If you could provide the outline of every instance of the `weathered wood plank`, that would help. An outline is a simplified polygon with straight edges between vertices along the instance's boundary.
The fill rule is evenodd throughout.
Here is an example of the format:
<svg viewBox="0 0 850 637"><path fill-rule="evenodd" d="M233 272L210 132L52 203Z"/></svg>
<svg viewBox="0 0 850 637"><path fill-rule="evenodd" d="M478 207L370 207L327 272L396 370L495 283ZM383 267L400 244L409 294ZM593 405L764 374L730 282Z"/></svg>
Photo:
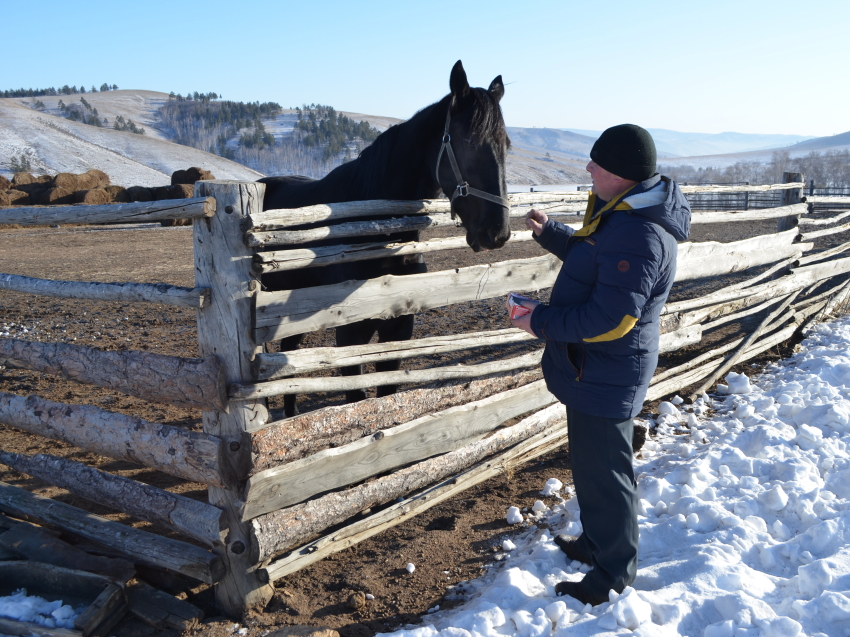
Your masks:
<svg viewBox="0 0 850 637"><path fill-rule="evenodd" d="M299 225L369 216L412 215L424 215L436 213L449 213L452 205L448 199L436 200L370 200L311 205L292 209L277 209L261 211L250 215L247 219L246 229L255 232L269 231Z"/></svg>
<svg viewBox="0 0 850 637"><path fill-rule="evenodd" d="M475 402L428 415L338 448L325 450L301 460L260 472L249 479L245 489L243 519L250 520L260 515L298 503L316 494L349 485L377 474L427 458L452 451L480 439L511 418L552 404L557 401L546 388L544 380Z"/></svg>
<svg viewBox="0 0 850 637"><path fill-rule="evenodd" d="M230 181L203 181L195 184L195 195L214 196L218 210L226 211L209 220L193 224L196 287L210 287L213 291L210 306L198 310L198 340L200 357L220 359L228 383L248 381L252 378L251 360L261 349L253 340L251 334L252 289L258 286L251 269L253 253L243 242L241 228L247 217L261 212L265 184ZM272 597L275 590L257 573L256 562L250 560L248 547L250 542L248 527L239 520L241 501L237 489L209 486L209 503L225 511L227 530L226 545L216 549L227 566L227 575L215 589L216 601L222 612L231 616L240 616L249 609L263 609ZM243 433L252 425L262 425L269 419L265 400L230 402L228 412L206 410L202 412L204 432L222 437L234 454L230 459L238 471L241 461L248 458L240 444Z"/></svg>
<svg viewBox="0 0 850 637"><path fill-rule="evenodd" d="M232 384L229 389L231 398L238 400L257 399L290 394L300 394L330 391L346 391L390 384L415 383L423 383L441 380L474 378L507 371L538 366L542 356L542 350L536 352L502 360L472 365L457 365L415 370L403 370L388 372L380 372L355 376L332 377L288 378L258 383Z"/></svg>
<svg viewBox="0 0 850 637"><path fill-rule="evenodd" d="M672 313L716 304L726 301L730 301L747 298L747 305L754 305L774 296L781 296L828 278L850 272L850 257L842 258L792 269L789 275L769 282L745 288L731 289L725 289L713 294L695 299L689 299L667 304L663 310L664 314Z"/></svg>
<svg viewBox="0 0 850 637"><path fill-rule="evenodd" d="M850 211L849 211L830 217L822 217L805 219L801 219L800 224L803 225L831 225L837 223L837 222L850 216ZM850 196L846 199L849 206L850 204Z"/></svg>
<svg viewBox="0 0 850 637"><path fill-rule="evenodd" d="M225 409L227 401L226 390L222 368L216 358L203 359L168 356L142 351L107 351L65 343L44 343L11 338L0 339L0 358L12 359L25 368L60 376L67 379L107 388L147 400L191 408Z"/></svg>
<svg viewBox="0 0 850 637"><path fill-rule="evenodd" d="M841 204L850 205L850 196L806 196L806 203L819 204Z"/></svg>
<svg viewBox="0 0 850 637"><path fill-rule="evenodd" d="M190 544L159 536L118 523L57 501L42 497L0 481L0 509L10 514L26 516L70 532L118 551L141 563L168 569L211 584L219 580L225 574L222 562L215 554Z"/></svg>
<svg viewBox="0 0 850 637"><path fill-rule="evenodd" d="M404 391L388 396L368 399L352 404L327 407L255 428L246 434L244 444L251 452L252 475L269 468L299 459L329 448L342 446L380 431L432 413L436 404L445 409L462 405L523 386L540 378L539 371L526 371L463 383L453 382L430 388L423 388Z"/></svg>
<svg viewBox="0 0 850 637"><path fill-rule="evenodd" d="M170 219L214 217L216 209L214 199L201 197L199 198L101 205L46 206L31 206L16 208L8 208L0 210L0 224L37 225L64 224L87 224L160 221Z"/></svg>
<svg viewBox="0 0 850 637"><path fill-rule="evenodd" d="M340 529L302 546L287 556L270 564L265 569L271 581L284 577L332 554L349 547L413 517L457 494L505 471L510 467L520 465L557 448L566 442L567 426L564 422L554 424L544 431L448 479L366 518L351 523Z"/></svg>
<svg viewBox="0 0 850 637"><path fill-rule="evenodd" d="M687 185L679 186L684 194L696 193L725 193L748 192L759 192L803 188L807 185L803 182L785 183L761 185L736 185L732 186L712 185Z"/></svg>
<svg viewBox="0 0 850 637"><path fill-rule="evenodd" d="M188 431L173 426L148 422L142 419L108 411L90 405L73 405L51 401L35 396L26 397L0 392L0 422L32 433L67 442L76 446L114 458L123 459L192 481L225 486L233 481L232 473L224 460L225 452L220 438L204 433Z"/></svg>
<svg viewBox="0 0 850 637"><path fill-rule="evenodd" d="M256 232L250 231L245 233L245 242L248 247L255 248L274 245L297 245L311 241L388 234L398 232L424 229L429 227L460 226L460 220L453 220L450 214L432 214L427 216L394 218L369 221L356 221L304 230L279 230L264 232Z"/></svg>
<svg viewBox="0 0 850 637"><path fill-rule="evenodd" d="M371 318L390 318L465 301L492 298L513 291L541 289L553 285L562 261L551 255L527 259L512 260L431 273L402 276L389 275L365 281L349 281L337 284L304 289L273 292L259 292L256 297L256 318L255 341L263 342Z"/></svg>
<svg viewBox="0 0 850 637"><path fill-rule="evenodd" d="M803 233L802 240L809 241L819 237L820 237L843 232L850 230L850 222L839 226L827 228L810 232Z"/></svg>
<svg viewBox="0 0 850 637"><path fill-rule="evenodd" d="M104 301L137 302L163 304L172 306L198 308L209 302L209 288L188 288L164 284L84 282L41 279L11 274L0 274L0 289L59 298L86 299Z"/></svg>
<svg viewBox="0 0 850 637"><path fill-rule="evenodd" d="M255 270L263 273L283 271L334 264L354 262L390 256L398 256L456 249L469 249L464 236L456 236L425 241L396 243L390 242L375 242L360 244L346 244L313 248L260 252L255 255ZM512 232L509 244L533 240L531 231Z"/></svg>
<svg viewBox="0 0 850 637"><path fill-rule="evenodd" d="M324 347L276 353L263 353L256 356L255 363L258 381L273 380L286 376L360 364L367 364L387 360L396 360L484 347L539 340L520 329L510 328L479 332L454 334L410 340L341 347Z"/></svg>
<svg viewBox="0 0 850 637"><path fill-rule="evenodd" d="M45 529L30 523L21 522L8 531L0 533L0 546L14 553L16 557L22 557L31 562L39 562L70 569L85 571L106 577L124 583L133 578L135 574L135 568L130 561L120 558L114 558L90 554L54 536Z"/></svg>
<svg viewBox="0 0 850 637"><path fill-rule="evenodd" d="M443 455L424 461L361 485L342 491L329 494L301 504L255 518L250 522L253 532L251 549L252 557L258 562L264 562L278 554L313 538L322 531L346 520L361 511L411 493L469 468L485 458L510 447L548 429L565 418L563 405L555 404L540 411L509 427L499 430L489 437Z"/></svg>
<svg viewBox="0 0 850 637"><path fill-rule="evenodd" d="M0 450L0 462L18 471L65 489L90 501L166 527L211 546L219 546L223 540L223 512L216 507L127 478L106 472L69 459L44 454L26 455Z"/></svg>
<svg viewBox="0 0 850 637"><path fill-rule="evenodd" d="M769 235L762 235L734 242L722 243L713 241L681 244L679 250L675 280L679 282L693 279L724 275L771 263L811 249L813 244L794 243L800 237L796 228L785 232Z"/></svg>
<svg viewBox="0 0 850 637"><path fill-rule="evenodd" d="M765 209L738 211L708 212L703 212L697 211L692 214L691 224L724 223L746 221L758 221L797 215L806 214L808 209L805 203Z"/></svg>
<svg viewBox="0 0 850 637"><path fill-rule="evenodd" d="M127 595L131 613L144 622L156 628L168 628L184 631L194 628L204 618L204 613L192 604L178 599L145 583L139 579L127 588Z"/></svg>

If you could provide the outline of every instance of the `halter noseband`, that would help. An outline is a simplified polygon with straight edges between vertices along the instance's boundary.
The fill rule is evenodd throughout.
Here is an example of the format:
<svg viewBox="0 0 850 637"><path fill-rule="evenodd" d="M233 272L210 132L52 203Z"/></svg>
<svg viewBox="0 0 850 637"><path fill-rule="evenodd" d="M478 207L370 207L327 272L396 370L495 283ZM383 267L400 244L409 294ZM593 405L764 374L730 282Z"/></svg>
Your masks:
<svg viewBox="0 0 850 637"><path fill-rule="evenodd" d="M447 113L446 121L440 150L438 156L435 174L439 184L439 170L441 161L444 151L448 157L457 185L450 199L452 204L457 197L465 197L471 195L500 205L506 208L510 207L509 201L505 197L500 197L472 187L463 179L451 145L451 138L449 132L451 105L450 103ZM457 217L453 208L450 213L453 220Z"/></svg>

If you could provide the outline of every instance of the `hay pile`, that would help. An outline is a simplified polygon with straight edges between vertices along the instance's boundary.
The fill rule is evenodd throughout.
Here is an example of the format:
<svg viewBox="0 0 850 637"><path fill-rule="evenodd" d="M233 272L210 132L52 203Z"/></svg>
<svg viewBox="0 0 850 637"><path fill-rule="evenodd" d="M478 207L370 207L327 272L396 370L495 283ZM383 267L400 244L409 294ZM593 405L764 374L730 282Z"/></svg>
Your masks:
<svg viewBox="0 0 850 637"><path fill-rule="evenodd" d="M210 172L198 167L191 167L185 170L176 170L171 177L171 185L152 188L137 186L127 188L110 184L110 177L102 171L93 169L81 174L61 173L54 176L47 175L35 176L26 172L15 173L11 181L0 175L0 207L18 207L32 205L59 205L74 204L97 205L113 203L143 202L191 198L195 195L193 185L196 181L216 179ZM160 223L167 226L191 225L191 220L168 220Z"/></svg>

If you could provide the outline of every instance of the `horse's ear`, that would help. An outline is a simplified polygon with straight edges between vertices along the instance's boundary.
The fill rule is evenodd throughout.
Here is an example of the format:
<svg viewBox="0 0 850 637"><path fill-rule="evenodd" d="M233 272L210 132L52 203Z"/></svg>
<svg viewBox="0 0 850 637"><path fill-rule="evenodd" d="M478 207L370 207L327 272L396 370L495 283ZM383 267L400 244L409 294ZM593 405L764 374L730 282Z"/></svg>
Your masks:
<svg viewBox="0 0 850 637"><path fill-rule="evenodd" d="M470 90L470 88L465 71L463 68L462 62L458 60L451 71L450 80L450 88L453 95L457 97L464 97Z"/></svg>
<svg viewBox="0 0 850 637"><path fill-rule="evenodd" d="M504 95L505 89L502 79L501 74L492 81L488 89L498 104Z"/></svg>

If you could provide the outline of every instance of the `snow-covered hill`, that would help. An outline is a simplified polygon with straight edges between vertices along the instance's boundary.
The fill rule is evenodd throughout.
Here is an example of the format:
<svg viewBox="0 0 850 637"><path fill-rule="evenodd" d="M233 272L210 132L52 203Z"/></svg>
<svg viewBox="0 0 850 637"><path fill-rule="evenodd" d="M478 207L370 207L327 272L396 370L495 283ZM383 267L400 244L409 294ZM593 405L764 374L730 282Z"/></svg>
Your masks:
<svg viewBox="0 0 850 637"><path fill-rule="evenodd" d="M159 186L169 184L171 174L176 170L196 166L209 170L219 179L257 180L261 174L237 163L206 152L167 141L167 136L156 128L155 113L158 101L167 99L167 94L145 91L112 91L108 93L92 93L84 96L98 111L100 117L107 117L111 123L119 113L147 130L145 135L100 128L68 120L57 115L59 98L39 97L48 109L44 113L30 107L36 100L15 98L0 99L0 162L0 173L8 177L12 174L5 162L23 155L29 159L34 172L56 173L61 172L81 173L95 167L106 172L114 184L123 185ZM65 101L79 100L79 96L63 96Z"/></svg>

